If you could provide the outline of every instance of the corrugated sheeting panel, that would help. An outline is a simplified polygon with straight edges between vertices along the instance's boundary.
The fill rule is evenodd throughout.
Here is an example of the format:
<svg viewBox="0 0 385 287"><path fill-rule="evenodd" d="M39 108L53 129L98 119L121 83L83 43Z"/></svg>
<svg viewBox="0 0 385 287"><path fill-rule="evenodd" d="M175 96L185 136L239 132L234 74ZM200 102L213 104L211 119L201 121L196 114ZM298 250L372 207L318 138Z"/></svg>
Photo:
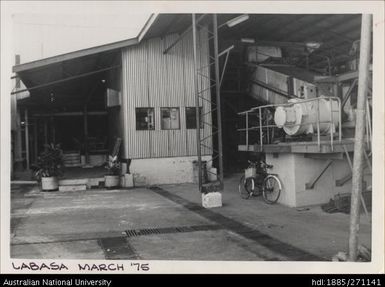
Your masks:
<svg viewBox="0 0 385 287"><path fill-rule="evenodd" d="M134 158L168 157L196 155L196 130L186 130L186 122L185 107L195 107L195 99L193 81L194 69L192 39L192 34L185 36L168 54L163 55L163 50L167 47L176 39L178 35L169 35L162 39L158 38L150 39L135 47L128 47L122 51L123 81L123 94L126 98L123 103L127 112L126 127L127 131L128 157ZM155 130L147 131L136 131L135 107L153 107L155 111ZM180 114L180 130L161 130L161 107L178 107ZM201 40L200 59L202 65L208 65L208 45L207 32L201 31L200 36ZM210 133L209 127L205 126L202 136ZM202 86L209 85L208 79L200 81ZM206 103L202 103L203 109L207 111L210 106ZM206 91L205 97L210 98L210 91ZM203 154L211 154L211 150L206 152ZM209 114L206 119L211 121ZM205 72L208 76L209 68Z"/></svg>

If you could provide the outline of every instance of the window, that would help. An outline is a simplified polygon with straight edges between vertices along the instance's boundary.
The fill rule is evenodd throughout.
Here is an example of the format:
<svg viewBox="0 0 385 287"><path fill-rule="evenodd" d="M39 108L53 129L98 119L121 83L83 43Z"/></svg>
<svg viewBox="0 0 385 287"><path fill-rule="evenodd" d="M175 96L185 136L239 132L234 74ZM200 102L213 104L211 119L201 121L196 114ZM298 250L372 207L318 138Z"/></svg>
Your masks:
<svg viewBox="0 0 385 287"><path fill-rule="evenodd" d="M179 108L161 108L161 126L162 130L180 129L180 123Z"/></svg>
<svg viewBox="0 0 385 287"><path fill-rule="evenodd" d="M136 108L136 130L153 130L155 129L154 112L154 108Z"/></svg>
<svg viewBox="0 0 385 287"><path fill-rule="evenodd" d="M194 107L186 107L186 128L189 129L196 129L196 108ZM199 109L199 110L201 118L200 127L202 130L203 126L203 110L201 106Z"/></svg>

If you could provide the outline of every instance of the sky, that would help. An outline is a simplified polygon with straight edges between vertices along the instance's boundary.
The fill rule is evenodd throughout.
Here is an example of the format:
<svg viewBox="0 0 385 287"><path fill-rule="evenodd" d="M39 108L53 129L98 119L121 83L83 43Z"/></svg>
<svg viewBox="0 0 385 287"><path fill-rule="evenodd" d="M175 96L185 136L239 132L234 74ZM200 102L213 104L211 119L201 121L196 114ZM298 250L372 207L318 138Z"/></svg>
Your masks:
<svg viewBox="0 0 385 287"><path fill-rule="evenodd" d="M131 38L136 37L151 14L148 12L134 13L133 9L125 5L104 5L94 6L94 3L87 3L79 2L74 5L69 5L62 8L59 4L51 5L43 5L37 8L32 1L32 4L20 5L13 5L11 14L13 50L15 54L19 54L21 59L21 63L28 62L73 51ZM80 14L79 11L85 11Z"/></svg>

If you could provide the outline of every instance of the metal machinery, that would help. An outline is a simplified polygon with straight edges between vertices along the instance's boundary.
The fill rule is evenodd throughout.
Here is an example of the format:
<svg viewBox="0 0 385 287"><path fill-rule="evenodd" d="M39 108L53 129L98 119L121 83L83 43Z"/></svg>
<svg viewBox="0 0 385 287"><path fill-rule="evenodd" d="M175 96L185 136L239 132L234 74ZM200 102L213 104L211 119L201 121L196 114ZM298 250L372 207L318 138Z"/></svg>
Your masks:
<svg viewBox="0 0 385 287"><path fill-rule="evenodd" d="M274 115L274 121L278 128L283 128L286 134L292 136L304 134L312 134L316 133L325 134L329 133L332 134L336 131L336 127L340 126L340 100L337 98L320 97L315 99L307 100L292 99L288 101L289 105L280 105L276 107Z"/></svg>

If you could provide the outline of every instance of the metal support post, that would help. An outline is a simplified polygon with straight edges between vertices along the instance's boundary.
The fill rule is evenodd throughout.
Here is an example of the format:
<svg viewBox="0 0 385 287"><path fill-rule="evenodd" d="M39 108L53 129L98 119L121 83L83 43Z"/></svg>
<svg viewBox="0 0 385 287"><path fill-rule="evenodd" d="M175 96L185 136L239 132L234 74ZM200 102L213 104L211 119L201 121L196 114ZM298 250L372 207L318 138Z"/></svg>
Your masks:
<svg viewBox="0 0 385 287"><path fill-rule="evenodd" d="M250 113L246 112L246 147L248 152L249 150L249 133L248 118L249 114Z"/></svg>
<svg viewBox="0 0 385 287"><path fill-rule="evenodd" d="M194 85L195 100L196 106L196 134L197 146L198 168L198 184L199 190L201 193L202 187L202 167L201 165L202 161L201 157L200 134L200 112L199 95L199 91L197 75L198 64L197 63L197 40L196 15L192 13L192 21L193 43L193 47L194 69L194 75L193 79Z"/></svg>
<svg viewBox="0 0 385 287"><path fill-rule="evenodd" d="M213 16L213 22L214 44L214 50L215 66L216 98L216 105L217 107L216 112L217 116L218 142L219 167L218 176L219 174L219 180L222 185L223 183L223 158L222 135L222 131L221 112L221 108L220 85L219 59L218 52L218 33L217 16L215 13Z"/></svg>
<svg viewBox="0 0 385 287"><path fill-rule="evenodd" d="M363 184L363 158L364 142L365 120L365 104L368 87L367 81L369 74L370 46L372 18L370 14L363 14L362 16L360 48L359 69L358 92L357 99L356 122L355 136L354 153L352 180L352 193L351 198L350 221L349 248L349 261L357 261L358 245L359 220L360 218L360 204L359 199Z"/></svg>
<svg viewBox="0 0 385 287"><path fill-rule="evenodd" d="M38 157L38 121L35 117L33 129L33 138L34 142L33 145L34 149L34 153L33 158L34 162L36 162Z"/></svg>
<svg viewBox="0 0 385 287"><path fill-rule="evenodd" d="M24 112L25 132L25 139L26 157L26 169L29 169L30 164L29 145L29 124L28 113L28 109L26 108Z"/></svg>
<svg viewBox="0 0 385 287"><path fill-rule="evenodd" d="M88 142L88 120L87 109L87 105L84 105L84 122L83 120L84 126L84 142L85 160L86 164L90 163L89 162Z"/></svg>

